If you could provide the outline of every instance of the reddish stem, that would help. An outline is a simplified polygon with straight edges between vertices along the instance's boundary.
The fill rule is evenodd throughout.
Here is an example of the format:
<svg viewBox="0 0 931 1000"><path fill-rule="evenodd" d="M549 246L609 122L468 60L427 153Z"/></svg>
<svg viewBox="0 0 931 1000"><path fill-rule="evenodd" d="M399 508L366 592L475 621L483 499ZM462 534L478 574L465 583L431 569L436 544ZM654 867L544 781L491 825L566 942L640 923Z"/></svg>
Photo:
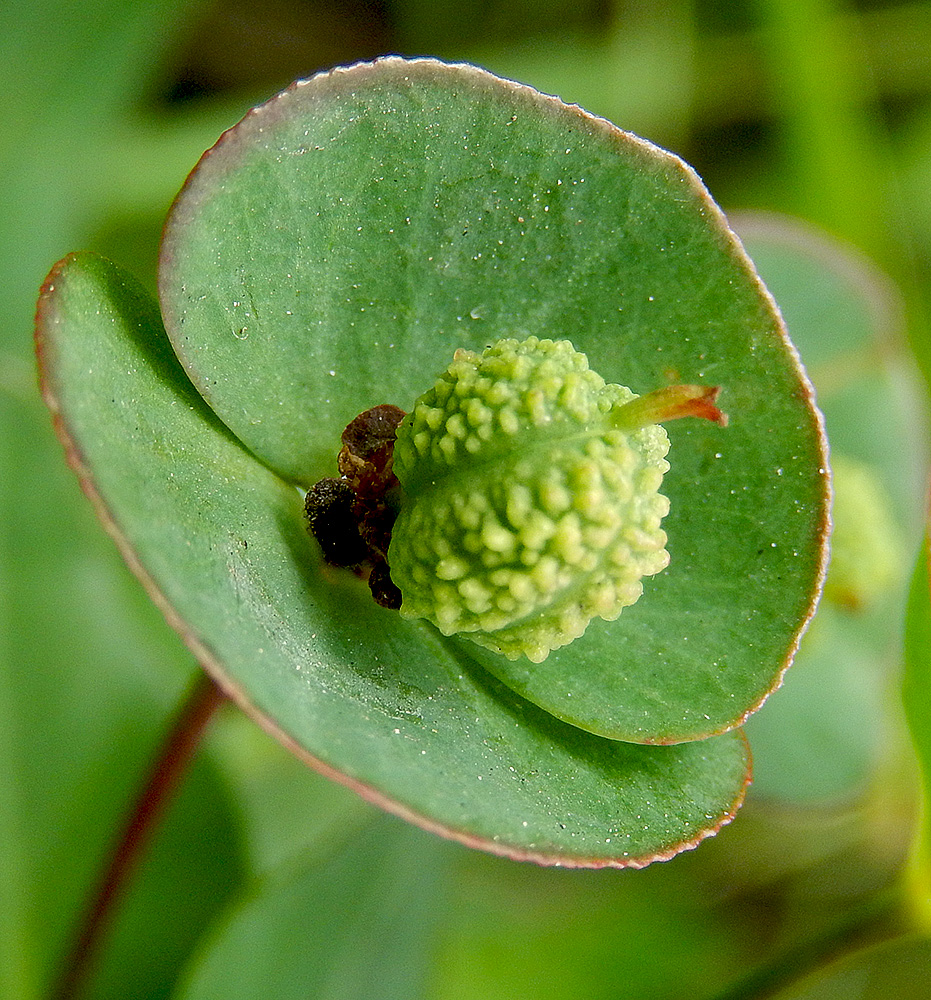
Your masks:
<svg viewBox="0 0 931 1000"><path fill-rule="evenodd" d="M206 672L199 671L162 742L126 824L116 844L79 928L78 933L57 982L50 995L53 1000L72 1000L78 996L87 978L115 907L189 764L212 717L226 696Z"/></svg>

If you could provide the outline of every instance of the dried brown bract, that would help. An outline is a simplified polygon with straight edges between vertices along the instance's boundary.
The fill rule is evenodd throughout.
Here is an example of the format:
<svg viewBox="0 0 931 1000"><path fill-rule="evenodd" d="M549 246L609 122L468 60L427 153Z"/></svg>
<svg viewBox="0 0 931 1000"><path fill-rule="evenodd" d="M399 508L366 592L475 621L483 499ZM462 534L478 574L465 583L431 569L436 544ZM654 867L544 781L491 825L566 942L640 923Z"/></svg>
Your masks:
<svg viewBox="0 0 931 1000"><path fill-rule="evenodd" d="M367 579L376 602L385 607L398 608L401 602L400 592L391 581L386 556L397 511L393 501L399 484L392 469L396 429L405 415L403 410L390 404L382 404L361 413L348 424L341 436L343 446L336 461L341 478L326 478L315 484L305 498L305 511L309 529L321 546L325 560L332 565L349 568Z"/></svg>

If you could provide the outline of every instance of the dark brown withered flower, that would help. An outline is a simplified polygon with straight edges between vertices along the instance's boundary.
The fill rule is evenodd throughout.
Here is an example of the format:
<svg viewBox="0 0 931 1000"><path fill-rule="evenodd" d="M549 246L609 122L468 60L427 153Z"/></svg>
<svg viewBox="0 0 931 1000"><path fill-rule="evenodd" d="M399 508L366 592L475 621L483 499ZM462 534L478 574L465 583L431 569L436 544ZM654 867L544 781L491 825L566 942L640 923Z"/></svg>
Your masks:
<svg viewBox="0 0 931 1000"><path fill-rule="evenodd" d="M305 509L309 529L321 546L325 560L330 564L351 569L368 580L374 600L384 607L400 608L401 594L391 581L386 555L396 514L392 496L399 486L392 468L396 429L405 415L404 411L390 404L382 404L360 414L347 425L341 437L343 446L336 461L341 478L326 478L315 484L306 496Z"/></svg>
<svg viewBox="0 0 931 1000"><path fill-rule="evenodd" d="M352 567L361 565L367 559L368 549L360 534L353 510L354 492L345 480L336 478L325 478L314 485L305 497L305 513L310 531L320 544L325 561L333 566Z"/></svg>

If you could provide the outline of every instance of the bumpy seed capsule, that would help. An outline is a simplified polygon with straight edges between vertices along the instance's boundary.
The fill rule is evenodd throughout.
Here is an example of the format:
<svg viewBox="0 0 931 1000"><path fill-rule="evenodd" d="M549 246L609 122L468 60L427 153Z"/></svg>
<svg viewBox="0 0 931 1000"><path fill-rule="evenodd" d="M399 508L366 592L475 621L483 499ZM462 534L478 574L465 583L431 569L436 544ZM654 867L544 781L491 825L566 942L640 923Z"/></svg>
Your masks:
<svg viewBox="0 0 931 1000"><path fill-rule="evenodd" d="M660 525L670 505L658 491L667 468L668 437L658 421L689 415L726 420L713 404L717 389L679 385L640 397L624 386L606 383L569 342L504 339L480 354L458 350L452 363L398 427L393 468L401 487L401 502L388 553L391 577L402 593L401 615L429 620L446 635L461 634L514 660L522 654L536 662L581 635L593 617L612 620L642 595L642 580L667 566L666 536Z"/></svg>

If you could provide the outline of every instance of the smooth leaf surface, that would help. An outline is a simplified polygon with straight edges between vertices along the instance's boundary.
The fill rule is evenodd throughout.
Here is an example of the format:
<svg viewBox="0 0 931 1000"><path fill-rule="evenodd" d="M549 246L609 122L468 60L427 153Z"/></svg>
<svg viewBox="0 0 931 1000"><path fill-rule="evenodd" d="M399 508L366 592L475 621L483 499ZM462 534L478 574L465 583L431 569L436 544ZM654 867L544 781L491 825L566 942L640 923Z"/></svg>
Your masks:
<svg viewBox="0 0 931 1000"><path fill-rule="evenodd" d="M927 467L928 418L924 390L906 340L904 305L899 291L876 265L849 246L800 221L766 215L737 217L736 228L785 316L793 342L799 349L818 394L818 407L823 412L832 452L874 467L891 499L890 516L909 532L922 529Z"/></svg>
<svg viewBox="0 0 931 1000"><path fill-rule="evenodd" d="M278 872L229 916L189 971L187 985L177 993L178 1000L250 1000L261 996L299 1000L369 1000L411 1000L427 996L439 914L445 901L444 878L453 855L450 846L385 818L375 821L350 848L320 862Z"/></svg>
<svg viewBox="0 0 931 1000"><path fill-rule="evenodd" d="M212 756L222 764L225 776L242 814L244 832L252 874L262 877L310 848L317 851L332 844L342 844L352 839L356 831L370 820L375 810L347 788L324 778L256 725L254 721L232 704L212 721L206 741Z"/></svg>
<svg viewBox="0 0 931 1000"><path fill-rule="evenodd" d="M766 711L748 719L747 732L754 750L754 774L753 795L806 806L850 798L863 790L888 735L890 724L884 699L885 663L877 658L874 645L862 628L851 628L846 615L833 607L823 605L804 640L785 684Z"/></svg>
<svg viewBox="0 0 931 1000"><path fill-rule="evenodd" d="M670 425L672 469L663 484L673 508L666 521L672 566L646 585L646 596L613 624L593 623L586 635L536 666L449 643L449 656L473 658L519 693L562 719L601 735L641 742L676 742L737 726L778 682L811 609L822 571L826 510L823 440L808 388L767 294L698 179L680 160L572 107L469 67L389 59L301 82L249 115L206 155L174 205L163 245L160 292L167 330L191 378L216 413L251 450L287 479L306 485L333 472L340 431L356 413L383 401L409 409L459 347L478 349L502 336L567 336L605 378L644 393L672 381L718 383L732 424L726 430L694 420Z"/></svg>
<svg viewBox="0 0 931 1000"><path fill-rule="evenodd" d="M744 818L697 854L679 859L675 864L654 866L633 877L596 872L573 872L503 864L500 860L472 853L460 860L445 911L432 1000L526 1000L545 995L548 1000L578 1000L597 997L613 1000L668 1000L716 996L765 954L746 911L732 895L722 899L709 889L707 854L723 847L742 826ZM723 864L720 876L730 885L731 864Z"/></svg>
<svg viewBox="0 0 931 1000"><path fill-rule="evenodd" d="M925 441L923 396L902 339L900 302L884 276L852 249L799 220L767 215L737 217L733 222L764 280L776 297L794 343L799 347L815 386L831 445L834 490L832 554L823 603L777 698L747 723L755 760L754 794L807 804L855 795L862 789L897 728L886 696L901 636L901 606L910 569L905 539L921 528Z"/></svg>
<svg viewBox="0 0 931 1000"><path fill-rule="evenodd" d="M562 723L516 696L421 625L412 627L367 599L361 581L325 570L301 520L301 496L254 459L203 404L174 360L155 307L137 285L99 257L69 257L48 279L40 304L38 332L45 391L76 469L127 557L173 624L234 697L307 759L372 799L421 825L510 856L564 864L640 864L689 846L728 820L741 798L749 764L742 733L671 747L645 747L605 740Z"/></svg>

